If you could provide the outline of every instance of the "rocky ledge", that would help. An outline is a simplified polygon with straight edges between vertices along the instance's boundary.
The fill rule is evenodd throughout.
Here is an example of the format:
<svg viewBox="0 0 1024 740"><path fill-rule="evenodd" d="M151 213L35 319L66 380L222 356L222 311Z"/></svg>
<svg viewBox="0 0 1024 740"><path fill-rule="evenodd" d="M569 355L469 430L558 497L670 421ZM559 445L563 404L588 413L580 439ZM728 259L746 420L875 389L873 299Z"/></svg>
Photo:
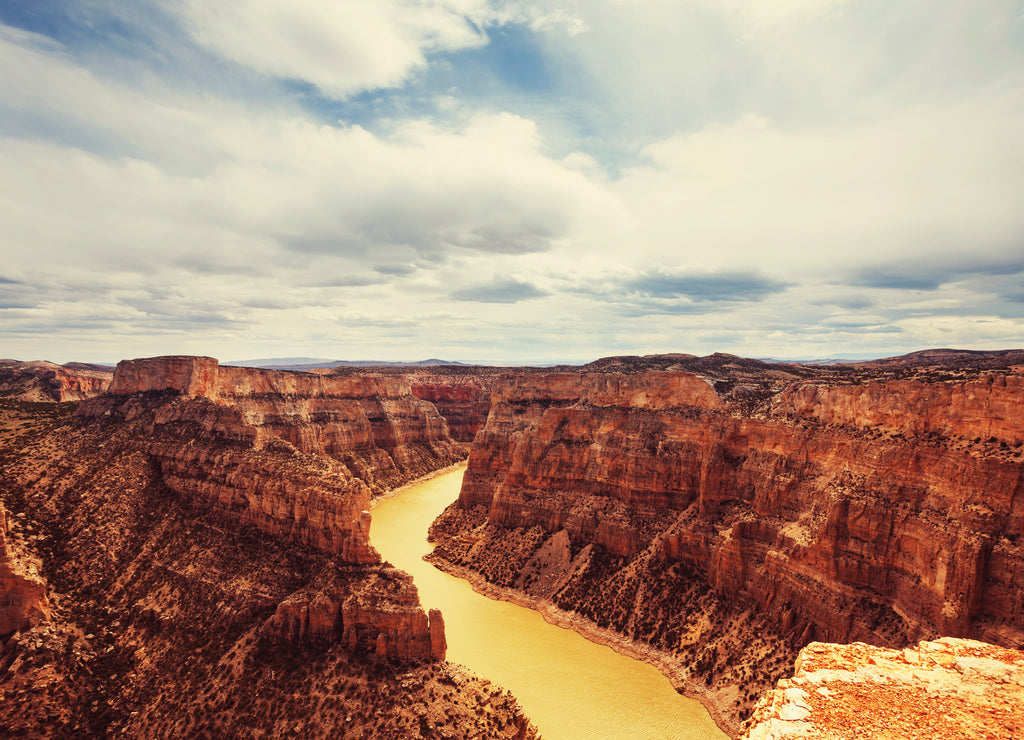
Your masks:
<svg viewBox="0 0 1024 740"><path fill-rule="evenodd" d="M475 438L459 500L433 525L433 560L477 572L489 583L521 592L635 643L645 643L697 692L707 691L732 729L746 719L763 690L790 671L799 649L812 641L865 642L894 648L944 635L977 639L1015 649L1024 645L1024 375L1015 367L974 372L857 369L848 373L783 369L743 360L735 381L726 374L736 358L724 358L711 369L721 377L662 371L512 374L495 381L488 421Z"/></svg>
<svg viewBox="0 0 1024 740"><path fill-rule="evenodd" d="M754 711L753 724L742 740L792 740L811 737L823 740L860 740L864 738L898 738L902 740L1010 740L1024 736L1024 653L968 639L943 638L900 650L881 648L859 643L846 645L811 643L800 652L793 677L779 681L777 687L761 699Z"/></svg>

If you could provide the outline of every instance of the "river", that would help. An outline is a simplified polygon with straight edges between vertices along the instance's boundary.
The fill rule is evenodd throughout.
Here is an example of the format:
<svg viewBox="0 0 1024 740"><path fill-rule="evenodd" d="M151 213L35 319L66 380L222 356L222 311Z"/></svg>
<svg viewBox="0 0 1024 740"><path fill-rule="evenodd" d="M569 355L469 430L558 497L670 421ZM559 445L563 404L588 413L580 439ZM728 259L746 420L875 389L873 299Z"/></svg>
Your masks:
<svg viewBox="0 0 1024 740"><path fill-rule="evenodd" d="M372 509L371 542L385 560L413 575L424 608L440 608L445 619L449 661L458 663L512 691L546 740L676 740L728 740L699 702L679 695L658 669L587 640L575 632L546 623L536 611L480 595L465 581L438 570L421 559L431 548L425 537L429 525L459 494L464 468L412 486Z"/></svg>

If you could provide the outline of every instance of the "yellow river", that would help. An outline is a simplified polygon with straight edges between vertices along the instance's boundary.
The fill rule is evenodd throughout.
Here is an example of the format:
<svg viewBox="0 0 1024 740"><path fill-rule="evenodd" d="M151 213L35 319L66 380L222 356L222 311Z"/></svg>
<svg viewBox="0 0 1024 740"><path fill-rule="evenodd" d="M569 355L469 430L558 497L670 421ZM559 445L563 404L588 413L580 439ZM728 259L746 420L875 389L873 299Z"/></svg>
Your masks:
<svg viewBox="0 0 1024 740"><path fill-rule="evenodd" d="M728 737L720 731L700 702L680 696L662 674L653 667L585 639L573 631L546 623L536 611L481 596L465 581L442 572L421 559L432 548L425 539L428 526L445 507L457 498L464 471L460 469L412 486L373 509L371 541L385 560L412 574L425 608L440 608L445 618L449 661L460 664L512 691L546 740L673 740L724 740Z"/></svg>

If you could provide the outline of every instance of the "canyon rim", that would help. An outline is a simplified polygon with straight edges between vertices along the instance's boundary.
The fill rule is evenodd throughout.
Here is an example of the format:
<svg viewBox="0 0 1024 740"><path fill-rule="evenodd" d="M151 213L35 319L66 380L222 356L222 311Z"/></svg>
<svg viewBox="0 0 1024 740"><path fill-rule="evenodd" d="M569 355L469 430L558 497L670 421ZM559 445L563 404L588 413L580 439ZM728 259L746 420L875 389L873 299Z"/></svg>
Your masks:
<svg viewBox="0 0 1024 740"><path fill-rule="evenodd" d="M813 702L787 703L814 672L809 644L834 643L827 669L860 676L849 643L902 652L899 666L881 652L871 661L905 691L916 691L907 651L941 665L990 659L973 688L939 692L948 702L1019 670L1024 639L1024 353L930 352L840 367L768 363L728 355L612 357L585 366L556 368L396 367L289 372L224 366L211 358L175 356L121 362L114 372L19 362L5 365L3 411L2 682L5 731L28 737L183 735L324 736L531 737L536 731L511 695L445 661L444 614L422 610L411 578L382 562L367 540L370 500L469 457L461 495L431 527L434 564L468 579L483 593L535 607L547 618L658 666L682 692L702 700L729 735L804 731ZM859 684L821 684L835 707ZM1022 713L1008 710L997 727L1017 733ZM979 708L959 704L954 716L979 717Z"/></svg>

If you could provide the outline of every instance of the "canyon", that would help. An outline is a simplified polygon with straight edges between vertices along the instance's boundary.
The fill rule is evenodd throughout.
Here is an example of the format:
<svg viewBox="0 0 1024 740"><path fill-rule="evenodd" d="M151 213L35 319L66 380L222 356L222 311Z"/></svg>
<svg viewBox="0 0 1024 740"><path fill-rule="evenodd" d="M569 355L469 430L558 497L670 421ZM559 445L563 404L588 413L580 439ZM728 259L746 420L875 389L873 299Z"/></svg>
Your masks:
<svg viewBox="0 0 1024 740"><path fill-rule="evenodd" d="M109 387L113 372L111 367L81 363L69 363L62 365L44 361L24 362L0 358L0 398L33 402L60 402L79 401L101 394Z"/></svg>
<svg viewBox="0 0 1024 740"><path fill-rule="evenodd" d="M213 358L176 356L122 361L115 370L0 362L0 701L3 731L25 737L203 735L400 737L531 737L537 734L512 695L446 661L444 614L423 608L411 577L383 561L369 540L371 502L423 476L469 460L459 498L431 525L431 562L491 596L534 607L548 619L658 666L682 692L701 700L729 735L763 732L787 710L785 696L826 652L833 670L861 659L848 646L932 655L961 648L928 646L940 637L982 641L998 651L1024 648L1024 352L932 351L843 367L772 363L720 354L605 358L585 366L548 368L394 367L287 372L223 366ZM869 653L903 676L891 653ZM838 696L855 690L840 682L827 689ZM90 382L63 379L72 372L89 373Z"/></svg>
<svg viewBox="0 0 1024 740"><path fill-rule="evenodd" d="M411 736L462 737L469 726L480 736L526 738L536 733L511 695L445 660L444 617L422 608L411 577L382 561L367 539L370 498L465 457L434 405L416 398L403 380L367 374L346 378L223 367L211 357L163 357L121 362L106 393L74 405L4 399L0 482L6 514L0 584L5 589L0 676L3 733L25 737L102 736L335 736L340 731L351 737Z"/></svg>
<svg viewBox="0 0 1024 740"><path fill-rule="evenodd" d="M799 650L814 640L896 647L940 636L970 637L1010 648L1024 647L1024 375L1019 364L996 362L987 370L941 359L919 367L913 361L839 369L773 365L728 357L609 358L588 371L504 376L493 385L491 414L474 442L459 499L432 525L433 563L510 599L533 605L562 623L660 664L681 688L702 697L734 734L766 689L791 672Z"/></svg>

